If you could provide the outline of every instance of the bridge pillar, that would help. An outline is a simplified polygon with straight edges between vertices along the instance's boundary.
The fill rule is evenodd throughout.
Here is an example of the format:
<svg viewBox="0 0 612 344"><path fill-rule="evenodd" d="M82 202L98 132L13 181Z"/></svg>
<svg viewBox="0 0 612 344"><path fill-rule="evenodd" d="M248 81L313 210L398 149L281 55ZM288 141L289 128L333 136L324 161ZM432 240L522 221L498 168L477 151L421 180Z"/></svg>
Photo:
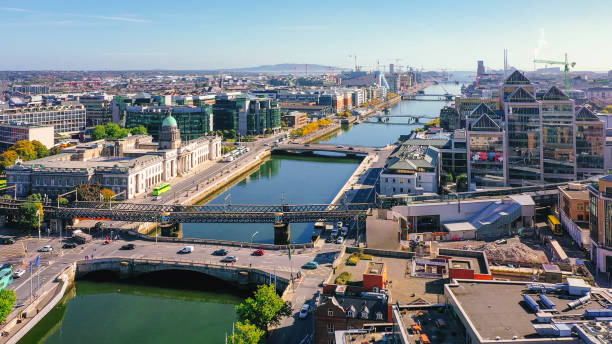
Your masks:
<svg viewBox="0 0 612 344"><path fill-rule="evenodd" d="M282 221L277 221L275 222L274 223L274 244L277 245L286 245L290 244L290 225L288 222Z"/></svg>
<svg viewBox="0 0 612 344"><path fill-rule="evenodd" d="M182 223L176 222L163 222L161 223L160 224L161 232L161 236L172 237L177 237L182 238Z"/></svg>

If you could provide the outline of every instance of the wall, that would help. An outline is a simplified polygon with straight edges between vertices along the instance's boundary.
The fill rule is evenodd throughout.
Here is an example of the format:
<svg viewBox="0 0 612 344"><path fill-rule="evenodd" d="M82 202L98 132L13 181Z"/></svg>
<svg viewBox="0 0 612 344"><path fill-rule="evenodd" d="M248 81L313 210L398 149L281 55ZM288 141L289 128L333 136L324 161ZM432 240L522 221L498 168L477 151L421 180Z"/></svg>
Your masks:
<svg viewBox="0 0 612 344"><path fill-rule="evenodd" d="M499 202L499 199L488 199L486 200L467 201L455 202L445 202L422 204L414 204L407 206L398 206L392 207L393 211L405 217L415 216L440 215L440 223L456 222L463 221L470 219L486 208L486 207L495 202Z"/></svg>
<svg viewBox="0 0 612 344"><path fill-rule="evenodd" d="M359 252L363 249L363 253L368 254L375 256L384 257L396 258L411 259L415 256L413 252L400 251L390 250L385 250L366 248L361 249L356 247L346 247L346 253L351 254L349 253Z"/></svg>

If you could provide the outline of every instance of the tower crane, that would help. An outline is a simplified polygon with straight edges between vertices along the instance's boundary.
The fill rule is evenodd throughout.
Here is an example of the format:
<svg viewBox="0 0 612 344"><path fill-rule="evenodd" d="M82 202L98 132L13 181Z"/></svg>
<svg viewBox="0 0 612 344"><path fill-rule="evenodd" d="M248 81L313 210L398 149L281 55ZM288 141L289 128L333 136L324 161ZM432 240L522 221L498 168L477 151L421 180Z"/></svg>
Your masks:
<svg viewBox="0 0 612 344"><path fill-rule="evenodd" d="M574 67L576 63L574 62L568 62L567 52L566 54L565 52L565 61L558 61L548 60L538 59L534 59L534 64L537 63L549 64L554 65L563 65L564 67L564 71L565 87L566 95L569 96L570 86L569 71L570 67L572 68Z"/></svg>

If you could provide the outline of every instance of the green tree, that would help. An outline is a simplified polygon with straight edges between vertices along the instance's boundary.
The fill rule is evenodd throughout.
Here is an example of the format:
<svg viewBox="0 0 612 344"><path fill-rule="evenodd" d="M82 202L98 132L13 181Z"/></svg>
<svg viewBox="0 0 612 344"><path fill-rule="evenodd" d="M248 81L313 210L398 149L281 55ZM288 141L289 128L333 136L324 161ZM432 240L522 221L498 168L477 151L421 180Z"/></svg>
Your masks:
<svg viewBox="0 0 612 344"><path fill-rule="evenodd" d="M15 162L18 157L18 153L13 150L8 150L0 155L0 168L3 172L8 166L13 166Z"/></svg>
<svg viewBox="0 0 612 344"><path fill-rule="evenodd" d="M55 146L53 147L49 150L49 154L51 155L55 155L60 153L62 148L59 146Z"/></svg>
<svg viewBox="0 0 612 344"><path fill-rule="evenodd" d="M20 140L13 145L10 149L15 151L19 156L19 157L25 161L33 160L37 158L37 154L34 146L31 141L25 140Z"/></svg>
<svg viewBox="0 0 612 344"><path fill-rule="evenodd" d="M105 139L107 136L105 126L101 125L96 125L98 126L95 126L91 134L92 139L94 140L98 140Z"/></svg>
<svg viewBox="0 0 612 344"><path fill-rule="evenodd" d="M61 197L59 199L59 204L62 206L64 206L68 204L69 202L67 198Z"/></svg>
<svg viewBox="0 0 612 344"><path fill-rule="evenodd" d="M236 307L236 311L240 322L248 322L258 327L259 329L267 331L268 327L280 324L280 319L285 316L290 316L292 312L290 302L284 300L276 293L274 285L263 285L258 288L253 297L248 298Z"/></svg>
<svg viewBox="0 0 612 344"><path fill-rule="evenodd" d="M117 139L121 138L126 137L129 131L128 129L122 128L117 124L115 123L108 123L105 125L106 137L108 139Z"/></svg>
<svg viewBox="0 0 612 344"><path fill-rule="evenodd" d="M9 315L13 310L17 299L16 294L14 290L7 289L3 289L0 293L0 323L4 323Z"/></svg>
<svg viewBox="0 0 612 344"><path fill-rule="evenodd" d="M143 126L138 126L130 129L129 130L132 135L146 135L148 134L147 129Z"/></svg>
<svg viewBox="0 0 612 344"><path fill-rule="evenodd" d="M36 202L40 202L42 199L42 195L39 193L35 193L27 196L27 200L29 201Z"/></svg>
<svg viewBox="0 0 612 344"><path fill-rule="evenodd" d="M46 146L41 143L41 142L37 140L33 140L32 143L33 146L35 151L36 151L37 157L38 159L46 157L50 155L49 151Z"/></svg>
<svg viewBox="0 0 612 344"><path fill-rule="evenodd" d="M263 342L265 336L265 332L247 321L248 322L240 322L236 323L235 327L235 331L232 335L228 337L228 344L259 344Z"/></svg>
<svg viewBox="0 0 612 344"><path fill-rule="evenodd" d="M39 216L38 212L41 211L40 218L41 220L43 216L42 211L42 204L38 202L23 202L18 210L17 218L17 222L18 226L22 229L27 231L32 230L38 228L39 222Z"/></svg>
<svg viewBox="0 0 612 344"><path fill-rule="evenodd" d="M467 175L465 174L461 174L456 177L456 188L457 192L463 192L468 190L468 186Z"/></svg>

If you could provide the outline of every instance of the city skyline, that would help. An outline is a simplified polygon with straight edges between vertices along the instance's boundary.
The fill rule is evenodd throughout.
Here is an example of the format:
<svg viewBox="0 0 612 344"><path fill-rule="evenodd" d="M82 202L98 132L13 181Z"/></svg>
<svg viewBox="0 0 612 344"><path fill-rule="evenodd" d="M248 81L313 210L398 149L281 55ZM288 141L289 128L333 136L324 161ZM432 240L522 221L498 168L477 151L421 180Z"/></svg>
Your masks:
<svg viewBox="0 0 612 344"><path fill-rule="evenodd" d="M503 68L503 49L508 48L509 65L525 70L533 70L533 57L560 60L566 52L570 60L577 62L575 69L605 71L611 68L605 57L610 55L612 48L601 44L612 27L606 16L612 8L612 4L604 1L590 2L588 11L578 12L570 1L556 2L554 9L546 4L517 1L502 5L477 2L459 3L444 0L435 5L392 2L381 5L358 1L349 4L312 1L306 5L275 2L254 6L247 2L217 3L179 2L168 6L160 1L85 3L70 1L59 4L34 1L25 4L0 2L0 27L11 34L5 36L4 45L11 48L0 62L0 70L113 70L188 69L203 70L247 67L286 63L307 63L351 68L355 60L348 55L357 54L357 64L368 70L391 63L430 70L473 70L477 60L484 60L487 67L498 69Z"/></svg>

